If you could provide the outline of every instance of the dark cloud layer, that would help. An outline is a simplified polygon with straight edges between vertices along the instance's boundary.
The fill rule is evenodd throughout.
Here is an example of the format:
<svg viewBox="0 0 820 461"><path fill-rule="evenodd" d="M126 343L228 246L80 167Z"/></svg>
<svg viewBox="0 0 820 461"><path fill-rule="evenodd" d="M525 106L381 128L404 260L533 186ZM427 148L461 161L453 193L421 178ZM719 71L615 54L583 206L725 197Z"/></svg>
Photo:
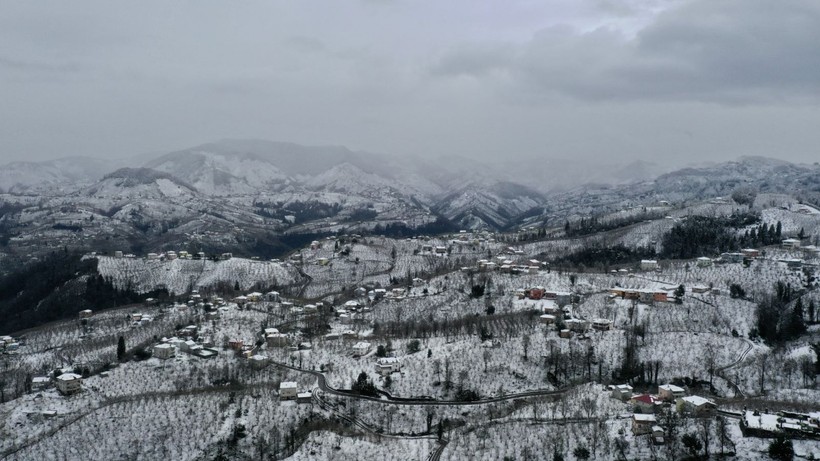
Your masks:
<svg viewBox="0 0 820 461"><path fill-rule="evenodd" d="M501 74L511 77L510 85L546 94L561 94L588 100L608 99L626 101L636 100L659 101L668 100L750 104L771 102L816 103L820 87L820 3L811 0L778 2L762 0L732 0L720 1L698 0L659 15L654 22L633 37L611 27L582 32L559 26L539 31L531 41L517 46L486 45L463 46L445 54L432 69L434 75L486 77Z"/></svg>
<svg viewBox="0 0 820 461"><path fill-rule="evenodd" d="M204 1L116 3L100 0L65 1L4 2L0 24L0 161L61 157L67 155L120 156L182 148L221 138L264 138L310 144L344 144L352 148L409 155L457 155L484 158L641 158L670 163L733 158L740 155L767 155L814 162L820 142L818 100L820 76L820 4L814 0L621 0L515 0L499 3L452 0L334 2L330 0L217 2Z"/></svg>

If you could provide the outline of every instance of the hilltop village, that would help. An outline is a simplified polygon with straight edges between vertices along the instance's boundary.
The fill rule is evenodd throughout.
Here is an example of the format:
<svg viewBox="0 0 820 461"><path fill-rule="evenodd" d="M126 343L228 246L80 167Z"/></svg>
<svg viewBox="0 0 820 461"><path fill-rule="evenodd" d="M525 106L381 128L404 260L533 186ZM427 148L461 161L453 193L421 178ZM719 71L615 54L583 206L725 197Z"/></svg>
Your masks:
<svg viewBox="0 0 820 461"><path fill-rule="evenodd" d="M532 228L509 234L465 231L449 235L397 239L374 235L342 235L314 241L283 259L266 260L175 249L136 255L121 251L83 256L96 261L99 276L120 289L159 294L132 305L103 310L83 309L76 317L0 338L4 376L0 452L5 459L40 459L64 450L96 459L137 450L146 458L189 459L284 459L386 458L398 449L410 459L533 459L545 450L572 459L670 459L689 454L734 454L743 459L764 459L773 441L788 440L800 457L817 456L820 433L817 380L817 271L820 253L813 241L786 227L779 241L753 248L673 259L655 257L583 267L571 260L583 242L577 238L542 238ZM637 223L608 237L627 246L653 245L685 215ZM775 314L773 334L760 319ZM771 314L762 299L780 306ZM772 342L774 333L789 339Z"/></svg>

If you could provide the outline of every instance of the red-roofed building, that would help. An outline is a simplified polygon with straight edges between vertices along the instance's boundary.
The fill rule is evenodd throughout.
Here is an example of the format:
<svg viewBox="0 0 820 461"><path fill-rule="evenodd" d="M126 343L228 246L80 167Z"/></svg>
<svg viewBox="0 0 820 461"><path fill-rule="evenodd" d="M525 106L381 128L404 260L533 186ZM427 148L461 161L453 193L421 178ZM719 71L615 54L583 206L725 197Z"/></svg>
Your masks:
<svg viewBox="0 0 820 461"><path fill-rule="evenodd" d="M657 399L653 396L648 394L640 394L632 397L629 401L629 403L635 406L635 411L638 413L651 414L655 412L656 407L660 405L661 401Z"/></svg>

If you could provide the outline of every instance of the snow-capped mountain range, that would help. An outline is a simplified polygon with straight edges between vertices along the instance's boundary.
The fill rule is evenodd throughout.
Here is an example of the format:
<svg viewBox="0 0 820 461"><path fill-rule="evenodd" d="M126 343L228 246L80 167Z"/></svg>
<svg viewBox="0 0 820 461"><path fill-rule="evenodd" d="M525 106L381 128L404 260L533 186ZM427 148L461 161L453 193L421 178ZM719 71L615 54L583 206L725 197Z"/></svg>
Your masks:
<svg viewBox="0 0 820 461"><path fill-rule="evenodd" d="M653 165L643 161L611 169L608 177L594 171L583 174L577 163L542 160L544 167L511 169L458 158L431 160L401 158L354 151L338 146L316 147L256 140L224 140L158 156L135 168L120 168L123 162L76 159L11 163L0 169L0 197L9 209L0 220L9 233L21 235L52 230L56 224L69 229L83 228L86 234L101 236L108 232L124 239L138 239L147 234L182 240L200 232L224 233L231 242L254 242L263 234L282 231L317 234L369 229L378 224L419 227L440 219L457 228L500 230L547 222L575 214L607 212L648 200L684 201L706 197L727 196L738 187L751 186L762 191L799 193L810 202L820 194L820 169L815 165L798 165L768 158L750 157L724 163L657 174ZM565 177L575 170L576 187L569 187ZM598 184L582 186L583 179Z"/></svg>

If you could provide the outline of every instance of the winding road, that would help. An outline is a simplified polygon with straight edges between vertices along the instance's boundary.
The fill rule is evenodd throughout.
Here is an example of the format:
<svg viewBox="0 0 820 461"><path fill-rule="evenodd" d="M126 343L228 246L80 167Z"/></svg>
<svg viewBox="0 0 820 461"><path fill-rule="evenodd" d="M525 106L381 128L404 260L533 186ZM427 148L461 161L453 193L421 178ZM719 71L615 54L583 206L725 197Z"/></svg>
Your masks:
<svg viewBox="0 0 820 461"><path fill-rule="evenodd" d="M270 361L272 365L298 372L312 375L318 379L318 387L324 392L334 395L385 404L406 405L416 406L420 405L427 406L445 405L456 406L464 406L489 404L525 398L536 397L558 396L566 393L569 389L551 390L537 390L497 397L472 401L439 400L429 399L397 398L383 398L367 396L344 391L329 386L323 373L291 366L280 362Z"/></svg>

